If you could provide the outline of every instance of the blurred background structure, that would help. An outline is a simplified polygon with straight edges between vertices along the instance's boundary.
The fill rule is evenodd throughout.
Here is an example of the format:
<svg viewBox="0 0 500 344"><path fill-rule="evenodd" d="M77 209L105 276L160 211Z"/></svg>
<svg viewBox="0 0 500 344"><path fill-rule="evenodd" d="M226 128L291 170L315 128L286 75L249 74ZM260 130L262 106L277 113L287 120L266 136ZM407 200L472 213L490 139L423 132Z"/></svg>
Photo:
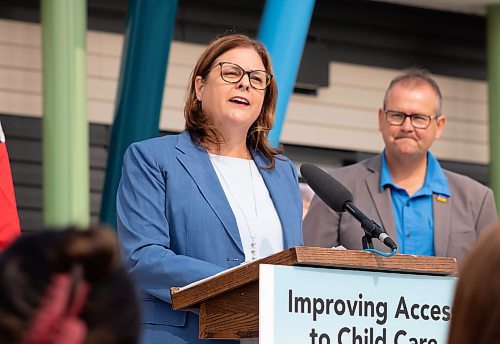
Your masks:
<svg viewBox="0 0 500 344"><path fill-rule="evenodd" d="M448 119L444 136L431 149L446 168L465 174L493 188L500 195L499 142L498 134L500 113L498 90L500 51L500 5L500 1L432 0L381 1L361 0L315 0L302 57L279 137L289 157L298 165L307 161L328 169L343 166L380 152L383 142L377 130L377 112L390 79L402 68L417 66L429 69L435 76L443 91L443 110ZM42 162L64 172L64 157L55 154L48 158L41 152L49 137L42 124L45 120L43 103L42 44L41 3L36 0L3 0L0 4L0 118L7 140L22 231L30 231L55 221L48 213L45 198L57 196L58 186L44 185ZM158 31L155 36L142 35L139 46L123 47L125 41L131 42L130 27L138 0L81 0L87 7L86 18L86 103L66 114L68 119L75 118L73 111L84 111L88 121L88 142L72 155L84 162L82 180L74 179L70 182L88 189L89 220L96 223L103 215L101 209L113 206L112 190L104 191L106 169L116 157L108 157L113 121L120 108L119 95L127 93L118 87L125 68L123 58L128 49L140 56L141 51L158 45L158 39L170 40L166 21L164 36ZM167 2L174 7L164 18L172 15L171 44L162 56L164 68L159 68L156 77L165 87L158 97L158 134L177 133L183 129L183 105L187 80L194 63L206 44L218 34L231 30L258 36L266 1L194 0L176 0ZM132 130L148 125L151 136L157 133L140 113L136 113L137 120ZM135 11L138 20L154 22L153 18ZM65 128L86 126L79 120ZM298 0L282 0L291 7ZM131 92L124 100L131 102L135 93ZM277 68L282 61L272 60ZM86 171L86 158L91 167ZM55 207L50 211L66 211ZM123 126L119 133L127 134ZM151 9L148 16L156 15Z"/></svg>

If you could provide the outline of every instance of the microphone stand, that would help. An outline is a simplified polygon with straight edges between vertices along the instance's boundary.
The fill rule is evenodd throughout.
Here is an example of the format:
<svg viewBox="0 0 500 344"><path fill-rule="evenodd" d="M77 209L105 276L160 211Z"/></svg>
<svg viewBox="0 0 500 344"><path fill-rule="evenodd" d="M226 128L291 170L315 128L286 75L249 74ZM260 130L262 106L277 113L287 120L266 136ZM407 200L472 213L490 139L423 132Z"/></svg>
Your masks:
<svg viewBox="0 0 500 344"><path fill-rule="evenodd" d="M372 242L373 236L366 233L362 238L362 242L363 250L370 249L374 249L373 240Z"/></svg>

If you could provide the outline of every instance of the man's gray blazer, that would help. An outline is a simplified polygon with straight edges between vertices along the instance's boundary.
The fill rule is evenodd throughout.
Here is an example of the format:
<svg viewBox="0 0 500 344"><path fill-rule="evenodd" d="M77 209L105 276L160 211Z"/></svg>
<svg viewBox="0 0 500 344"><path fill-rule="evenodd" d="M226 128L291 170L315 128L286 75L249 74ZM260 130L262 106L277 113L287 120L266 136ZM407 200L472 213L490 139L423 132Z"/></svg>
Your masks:
<svg viewBox="0 0 500 344"><path fill-rule="evenodd" d="M497 214L492 190L468 177L445 170L452 196L444 202L437 200L437 195L433 195L434 229L434 243L436 256L455 257L459 263L482 231L497 220ZM390 188L380 191L381 154L352 165L335 170L330 174L350 190L353 195L353 202L370 218L382 226L393 240L398 242L394 221ZM326 206L318 197L314 196L303 224L304 243L309 246L332 247L341 245L348 249L362 249L361 237L365 234L359 223L349 213L337 213ZM375 238L374 247L385 252L390 250Z"/></svg>

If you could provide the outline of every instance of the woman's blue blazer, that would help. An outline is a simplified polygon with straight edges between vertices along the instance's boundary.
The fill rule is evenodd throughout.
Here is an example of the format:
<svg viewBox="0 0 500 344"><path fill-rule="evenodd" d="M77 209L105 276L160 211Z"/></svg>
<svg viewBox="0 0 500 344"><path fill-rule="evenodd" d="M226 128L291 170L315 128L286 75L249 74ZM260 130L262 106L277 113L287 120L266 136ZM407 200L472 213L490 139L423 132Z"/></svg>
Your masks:
<svg viewBox="0 0 500 344"><path fill-rule="evenodd" d="M145 332L143 342L190 343L193 335L197 338L197 324L187 324L198 320L196 315L172 310L169 289L173 287L181 287L244 262L244 254L236 220L206 151L193 142L188 132L177 135L164 136L132 144L125 153L122 174L117 197L117 231L123 250L126 263L141 293L142 313ZM295 170L291 161L282 156L277 156L275 169L259 169L280 219L283 231L283 247L302 245L302 203ZM253 158L257 166L265 166L269 163L260 153L252 152Z"/></svg>

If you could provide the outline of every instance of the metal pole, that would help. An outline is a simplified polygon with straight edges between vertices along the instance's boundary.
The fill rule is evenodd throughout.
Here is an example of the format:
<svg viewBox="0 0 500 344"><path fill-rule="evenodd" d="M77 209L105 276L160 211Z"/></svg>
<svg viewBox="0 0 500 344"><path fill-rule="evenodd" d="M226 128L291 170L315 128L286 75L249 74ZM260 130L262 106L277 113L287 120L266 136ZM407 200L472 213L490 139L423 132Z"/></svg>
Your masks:
<svg viewBox="0 0 500 344"><path fill-rule="evenodd" d="M266 0L264 11L259 30L258 38L266 47L269 51L273 64L274 72L278 86L278 98L274 126L269 136L270 141L273 146L278 147L280 140L280 136L285 118L289 100L294 88L307 35L314 7L315 0L307 0L293 1L283 0Z"/></svg>
<svg viewBox="0 0 500 344"><path fill-rule="evenodd" d="M41 4L43 55L43 204L44 226L63 227L70 225L87 226L90 218L89 209L89 146L87 110L87 99L86 22L87 18L86 7L86 0L44 0Z"/></svg>
<svg viewBox="0 0 500 344"><path fill-rule="evenodd" d="M178 0L130 0L120 76L114 120L111 134L107 167L102 199L100 221L116 228L116 194L121 174L121 170L124 152L131 143L157 136L170 45L172 40L178 3Z"/></svg>

